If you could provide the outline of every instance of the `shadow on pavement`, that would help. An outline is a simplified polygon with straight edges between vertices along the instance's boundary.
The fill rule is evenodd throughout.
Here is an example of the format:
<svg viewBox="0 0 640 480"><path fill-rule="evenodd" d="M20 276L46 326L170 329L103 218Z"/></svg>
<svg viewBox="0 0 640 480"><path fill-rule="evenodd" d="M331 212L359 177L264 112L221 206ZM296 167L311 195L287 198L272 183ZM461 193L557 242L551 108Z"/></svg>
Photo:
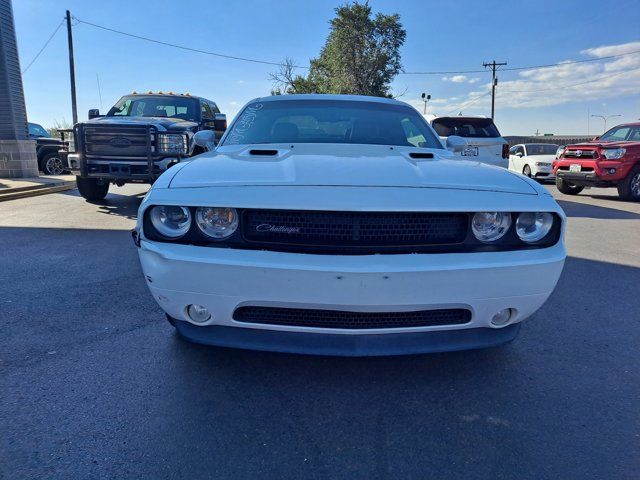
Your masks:
<svg viewBox="0 0 640 480"><path fill-rule="evenodd" d="M4 437L0 441L1 470L10 478L207 478L214 472L217 478L487 478L634 478L638 463L634 448L638 432L637 405L640 389L638 268L570 257L555 292L534 318L526 320L519 338L507 346L486 350L405 357L371 358L314 357L204 347L178 339L146 288L134 245L125 231L0 228L0 281L4 285L0 306L4 334L0 338L0 388L6 401L0 403Z"/></svg>
<svg viewBox="0 0 640 480"><path fill-rule="evenodd" d="M633 212L606 207L597 206L589 204L570 201L567 200L555 199L565 212L568 217L578 217L600 219L611 219L634 220L640 219L640 214Z"/></svg>

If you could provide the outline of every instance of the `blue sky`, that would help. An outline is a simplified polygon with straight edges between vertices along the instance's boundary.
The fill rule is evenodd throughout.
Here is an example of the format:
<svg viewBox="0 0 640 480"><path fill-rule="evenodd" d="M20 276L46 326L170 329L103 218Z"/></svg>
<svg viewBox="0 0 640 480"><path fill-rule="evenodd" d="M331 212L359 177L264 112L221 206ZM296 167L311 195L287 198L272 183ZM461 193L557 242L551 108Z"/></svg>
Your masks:
<svg viewBox="0 0 640 480"><path fill-rule="evenodd" d="M374 12L399 13L408 35L401 56L406 71L481 70L483 61L507 61L510 67L555 63L569 60L595 58L640 50L640 1L618 0L614 6L601 0L565 1L428 1L370 0ZM12 0L22 67L26 67L63 17L66 7L79 19L140 35L210 51L277 62L288 56L303 65L317 55L326 38L337 1L321 0L176 1ZM121 95L136 91L158 90L188 92L214 99L231 118L247 100L270 93L269 75L276 67L211 57L125 37L81 23L74 28L79 118L84 119L89 108L101 107L96 78L100 79L103 111L109 108ZM555 133L572 134L601 133L603 122L590 114L621 114L608 124L640 119L640 53L613 59L538 70L500 73L496 109L496 122L503 134ZM43 53L23 77L29 120L49 126L56 120L71 120L66 34L62 27ZM420 92L433 95L427 112L440 115L462 111L466 114L490 114L489 96L479 97L489 90L490 73L476 73L461 75L399 75L393 83L394 92L421 109ZM547 89L589 81L586 85L552 90Z"/></svg>

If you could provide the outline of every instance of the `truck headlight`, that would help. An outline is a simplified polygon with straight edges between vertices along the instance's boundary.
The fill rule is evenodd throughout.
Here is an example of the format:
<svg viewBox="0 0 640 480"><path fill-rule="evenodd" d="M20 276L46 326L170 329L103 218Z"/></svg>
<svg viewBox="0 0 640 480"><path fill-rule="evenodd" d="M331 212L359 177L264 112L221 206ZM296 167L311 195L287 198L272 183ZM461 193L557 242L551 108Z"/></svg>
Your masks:
<svg viewBox="0 0 640 480"><path fill-rule="evenodd" d="M196 223L200 230L207 236L211 238L221 240L229 237L238 229L239 219L237 211L233 208L198 207L195 214L196 219Z"/></svg>
<svg viewBox="0 0 640 480"><path fill-rule="evenodd" d="M187 136L184 134L158 134L157 139L157 149L160 154L172 154L174 155L187 154Z"/></svg>
<svg viewBox="0 0 640 480"><path fill-rule="evenodd" d="M521 240L528 243L534 243L544 238L549 232L553 224L553 215L545 212L526 212L519 215L516 221L516 233Z"/></svg>
<svg viewBox="0 0 640 480"><path fill-rule="evenodd" d="M176 239L182 237L189 231L191 224L191 213L188 208L177 206L155 206L151 208L149 215L151 223L158 233L167 238Z"/></svg>
<svg viewBox="0 0 640 480"><path fill-rule="evenodd" d="M472 222L472 230L475 237L479 240L485 243L493 242L504 236L511 226L511 217L510 213L504 212L478 212L473 215Z"/></svg>
<svg viewBox="0 0 640 480"><path fill-rule="evenodd" d="M610 160L623 158L622 157L626 154L626 149L622 148L617 148L613 149L604 149L602 153L603 157Z"/></svg>

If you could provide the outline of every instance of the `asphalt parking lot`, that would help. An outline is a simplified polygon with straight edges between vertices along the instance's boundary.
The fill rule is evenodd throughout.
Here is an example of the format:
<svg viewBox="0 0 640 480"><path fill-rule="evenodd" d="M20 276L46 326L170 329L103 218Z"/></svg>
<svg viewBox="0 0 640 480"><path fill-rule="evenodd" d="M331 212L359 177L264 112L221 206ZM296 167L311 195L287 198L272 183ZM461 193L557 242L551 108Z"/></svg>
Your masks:
<svg viewBox="0 0 640 480"><path fill-rule="evenodd" d="M557 290L544 307L524 325L519 338L509 346L490 350L406 357L355 359L298 356L211 348L189 344L176 338L145 286L130 233L145 187L113 188L103 205L88 204L74 191L0 203L0 315L4 332L0 339L0 477L9 479L130 478L301 478L340 479L513 478L526 479L563 478L636 479L640 468L640 205L618 201L615 190L587 190L578 197L563 196L552 190L569 216L567 239L569 257Z"/></svg>

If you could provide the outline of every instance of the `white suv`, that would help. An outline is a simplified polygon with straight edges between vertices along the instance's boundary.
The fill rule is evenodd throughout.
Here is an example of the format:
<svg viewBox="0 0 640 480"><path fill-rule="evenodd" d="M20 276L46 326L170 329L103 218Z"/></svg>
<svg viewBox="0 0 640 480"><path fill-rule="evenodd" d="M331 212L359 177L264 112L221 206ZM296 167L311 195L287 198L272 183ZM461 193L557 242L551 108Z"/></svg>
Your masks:
<svg viewBox="0 0 640 480"><path fill-rule="evenodd" d="M509 157L509 144L501 135L491 118L471 116L453 116L451 117L435 117L430 122L433 128L444 142L451 136L462 137L468 145L456 154L467 160L474 160L508 169Z"/></svg>

